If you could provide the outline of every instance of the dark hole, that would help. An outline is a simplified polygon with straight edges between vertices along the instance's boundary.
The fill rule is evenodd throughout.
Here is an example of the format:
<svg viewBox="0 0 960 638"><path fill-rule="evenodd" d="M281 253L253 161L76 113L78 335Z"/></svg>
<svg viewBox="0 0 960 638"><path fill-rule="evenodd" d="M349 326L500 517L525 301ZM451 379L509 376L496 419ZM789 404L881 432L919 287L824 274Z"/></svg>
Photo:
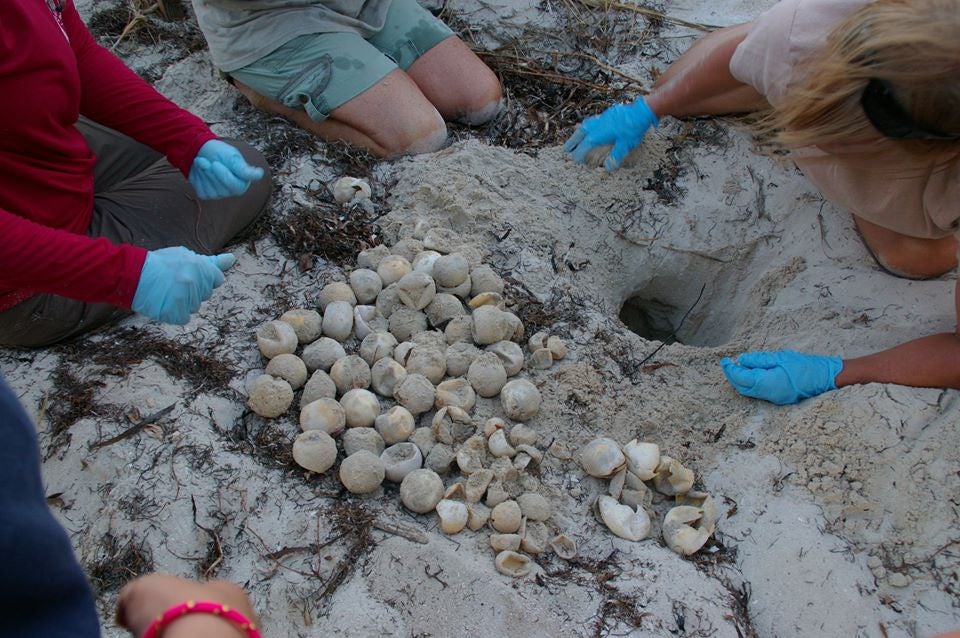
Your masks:
<svg viewBox="0 0 960 638"><path fill-rule="evenodd" d="M620 311L619 318L631 331L647 340L675 343L680 341L674 333L678 329L675 324L683 313L675 306L652 299L644 299L637 296L626 301Z"/></svg>

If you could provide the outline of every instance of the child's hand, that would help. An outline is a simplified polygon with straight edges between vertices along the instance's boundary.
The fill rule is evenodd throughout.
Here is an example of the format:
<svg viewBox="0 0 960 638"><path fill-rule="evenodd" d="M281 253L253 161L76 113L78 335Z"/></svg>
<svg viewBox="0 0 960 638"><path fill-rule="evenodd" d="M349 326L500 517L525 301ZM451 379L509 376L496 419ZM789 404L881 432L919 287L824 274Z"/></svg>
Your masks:
<svg viewBox="0 0 960 638"><path fill-rule="evenodd" d="M144 576L129 583L121 589L117 605L116 620L117 624L131 631L137 638L141 637L151 622L172 606L191 600L207 600L219 602L239 611L252 621L256 622L255 614L243 589L227 581L213 581L202 583L168 575L155 573ZM236 638L243 635L231 622L210 614L189 614L172 622L163 633L163 638L175 638L179 636L203 636L207 638Z"/></svg>

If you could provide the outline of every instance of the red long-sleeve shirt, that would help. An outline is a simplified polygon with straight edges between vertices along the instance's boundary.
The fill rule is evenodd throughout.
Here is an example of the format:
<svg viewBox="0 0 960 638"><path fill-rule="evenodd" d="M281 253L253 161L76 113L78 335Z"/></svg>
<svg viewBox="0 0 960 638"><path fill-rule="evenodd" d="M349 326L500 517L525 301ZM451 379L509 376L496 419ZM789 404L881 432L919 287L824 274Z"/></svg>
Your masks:
<svg viewBox="0 0 960 638"><path fill-rule="evenodd" d="M97 44L83 24L71 0L66 0L60 13L50 6L56 0L5 0L0 3L0 311L39 293L51 293L88 302L103 302L129 308L147 252L142 248L86 236L93 213L94 155L75 126L80 114L125 134L164 154L185 176L200 146L215 136L203 122L160 95L107 50Z"/></svg>

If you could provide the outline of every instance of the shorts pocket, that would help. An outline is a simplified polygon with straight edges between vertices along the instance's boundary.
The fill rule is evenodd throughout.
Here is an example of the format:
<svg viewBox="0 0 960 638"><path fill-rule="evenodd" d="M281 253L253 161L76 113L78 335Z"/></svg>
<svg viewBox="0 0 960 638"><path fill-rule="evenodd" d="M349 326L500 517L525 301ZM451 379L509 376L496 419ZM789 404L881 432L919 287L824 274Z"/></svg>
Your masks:
<svg viewBox="0 0 960 638"><path fill-rule="evenodd" d="M289 108L301 108L305 110L312 120L319 122L325 120L329 114L327 102L323 94L330 84L332 72L332 56L324 55L316 62L292 78L281 90L278 96L278 101Z"/></svg>

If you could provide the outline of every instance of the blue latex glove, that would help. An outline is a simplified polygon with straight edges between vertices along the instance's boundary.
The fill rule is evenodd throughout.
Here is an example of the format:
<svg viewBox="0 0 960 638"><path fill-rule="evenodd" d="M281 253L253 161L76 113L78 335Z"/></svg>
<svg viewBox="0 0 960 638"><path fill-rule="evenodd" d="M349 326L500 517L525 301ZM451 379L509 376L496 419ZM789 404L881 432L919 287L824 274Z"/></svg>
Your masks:
<svg viewBox="0 0 960 638"><path fill-rule="evenodd" d="M213 290L224 282L223 272L234 264L236 260L232 254L226 253L214 256L200 255L184 247L171 247L148 252L131 307L134 311L159 321L181 325L186 324L202 302L210 297Z"/></svg>
<svg viewBox="0 0 960 638"><path fill-rule="evenodd" d="M641 143L649 128L659 124L659 120L641 96L629 104L620 104L610 107L600 114L585 119L564 146L564 150L568 152L577 163L584 163L589 153L597 147L613 145L604 162L604 166L609 172L619 168L629 153Z"/></svg>
<svg viewBox="0 0 960 638"><path fill-rule="evenodd" d="M735 362L728 358L722 359L720 363L728 380L740 394L753 398L763 399L779 405L791 404L836 388L835 379L844 366L841 358L805 354L787 350L772 352L750 352L740 355Z"/></svg>
<svg viewBox="0 0 960 638"><path fill-rule="evenodd" d="M241 195L246 191L251 182L262 178L264 173L261 168L250 166L236 148L220 140L208 140L199 150L190 169L188 179L201 199L213 199Z"/></svg>

